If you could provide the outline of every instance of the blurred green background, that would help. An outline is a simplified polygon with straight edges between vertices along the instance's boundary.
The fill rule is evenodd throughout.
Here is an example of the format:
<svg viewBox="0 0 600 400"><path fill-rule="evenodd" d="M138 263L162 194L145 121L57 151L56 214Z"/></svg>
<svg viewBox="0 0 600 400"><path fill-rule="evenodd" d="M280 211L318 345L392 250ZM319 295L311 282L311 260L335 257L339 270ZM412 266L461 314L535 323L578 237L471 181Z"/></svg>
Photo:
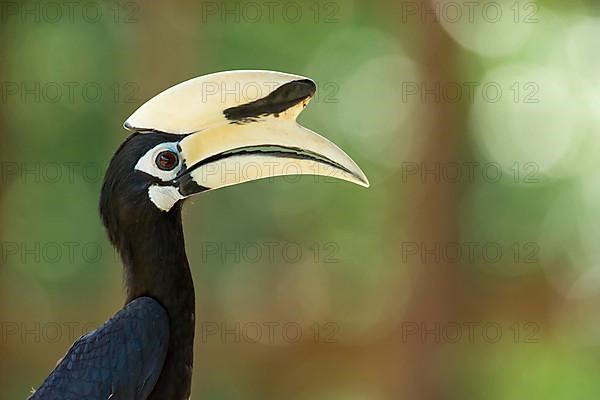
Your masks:
<svg viewBox="0 0 600 400"><path fill-rule="evenodd" d="M388 399L600 399L600 273L598 240L600 213L600 74L600 21L595 1L417 1L299 0L292 2L126 2L1 2L0 24L0 154L2 162L0 193L1 276L0 280L0 399L25 398L31 388L39 385L74 339L109 318L123 303L121 268L96 215L103 168L127 133L120 125L141 103L168 87L195 76L228 69L270 69L306 75L318 81L319 93L299 120L335 142L358 162L371 180L371 189L311 177L255 182L197 196L184 209L186 240L197 292L197 318L193 399L383 400Z"/></svg>

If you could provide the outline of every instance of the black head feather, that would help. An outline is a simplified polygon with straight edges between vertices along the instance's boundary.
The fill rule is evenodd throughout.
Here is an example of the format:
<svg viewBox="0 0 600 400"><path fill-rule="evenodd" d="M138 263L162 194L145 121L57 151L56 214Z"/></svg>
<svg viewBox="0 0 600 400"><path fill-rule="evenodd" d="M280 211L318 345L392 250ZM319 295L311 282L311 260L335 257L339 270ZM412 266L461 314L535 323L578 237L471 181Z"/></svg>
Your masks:
<svg viewBox="0 0 600 400"><path fill-rule="evenodd" d="M123 260L128 303L139 297L149 297L159 302L167 311L170 327L169 348L162 372L149 399L188 398L190 393L193 356L195 299L193 283L186 254L181 217L181 203L175 204L168 212L162 211L153 204L148 195L148 188L160 179L135 169L136 164L149 150L162 143L179 141L183 136L156 132L144 133L135 133L128 137L115 153L107 169L100 197L100 214L111 241L118 250Z"/></svg>
<svg viewBox="0 0 600 400"><path fill-rule="evenodd" d="M180 140L182 136L158 132L146 133L140 133L136 132L129 136L121 145L112 158L107 169L100 197L99 211L111 241L120 251L122 236L130 236L140 229L142 224L154 221L171 213L165 213L156 208L150 201L148 195L148 188L153 184L159 182L158 178L137 170L135 166L141 157L154 147L162 143ZM177 213L181 206L172 208L172 213Z"/></svg>

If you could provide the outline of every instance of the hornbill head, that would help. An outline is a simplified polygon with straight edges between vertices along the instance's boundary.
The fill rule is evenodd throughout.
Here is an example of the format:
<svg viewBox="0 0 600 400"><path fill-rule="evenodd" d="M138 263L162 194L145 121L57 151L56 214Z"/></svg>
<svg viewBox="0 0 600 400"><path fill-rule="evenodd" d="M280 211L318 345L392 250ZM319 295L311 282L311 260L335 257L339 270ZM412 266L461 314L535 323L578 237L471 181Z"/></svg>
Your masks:
<svg viewBox="0 0 600 400"><path fill-rule="evenodd" d="M368 187L369 183L366 176L352 159L332 142L296 123L296 118L314 95L317 85L311 80L300 76L268 71L233 71L212 74L188 80L166 90L145 103L126 120L124 127L134 132L122 145L113 158L107 172L102 194L101 207L111 207L131 221L143 219L139 213L140 207L154 213L168 213L189 196L206 191L268 177L303 174L334 177ZM111 216L102 210L105 220Z"/></svg>

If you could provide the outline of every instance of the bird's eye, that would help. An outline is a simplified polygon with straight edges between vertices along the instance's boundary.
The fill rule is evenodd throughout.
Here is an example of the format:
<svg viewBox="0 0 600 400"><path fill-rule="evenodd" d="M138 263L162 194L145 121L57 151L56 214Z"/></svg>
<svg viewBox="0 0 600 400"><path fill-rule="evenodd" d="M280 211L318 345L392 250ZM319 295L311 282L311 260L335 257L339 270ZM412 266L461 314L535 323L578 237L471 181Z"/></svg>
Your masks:
<svg viewBox="0 0 600 400"><path fill-rule="evenodd" d="M174 169L178 165L179 161L178 155L175 152L168 150L159 153L156 158L156 164L158 168L164 171L170 171Z"/></svg>

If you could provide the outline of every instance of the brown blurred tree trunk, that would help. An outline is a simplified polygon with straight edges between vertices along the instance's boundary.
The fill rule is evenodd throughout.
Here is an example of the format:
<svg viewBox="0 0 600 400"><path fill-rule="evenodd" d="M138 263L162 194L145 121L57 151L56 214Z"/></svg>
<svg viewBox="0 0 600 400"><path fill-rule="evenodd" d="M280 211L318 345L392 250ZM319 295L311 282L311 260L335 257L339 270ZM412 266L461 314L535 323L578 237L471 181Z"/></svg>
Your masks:
<svg viewBox="0 0 600 400"><path fill-rule="evenodd" d="M451 264L441 259L437 263L434 256L427 256L424 263L419 256L414 259L415 263L400 265L404 268L416 268L413 293L403 320L425 325L430 329L434 329L436 323L443 324L455 320L461 309L463 270L456 264ZM459 210L464 185L436 180L431 174L424 179L415 179L409 188L403 188L403 193L408 193L412 229L411 242L424 243L429 250L437 243L460 242L458 222ZM438 343L433 333L402 344L399 353L402 377L394 391L396 398L427 400L447 399L452 397L453 389L449 380L453 362L444 353L445 345L442 337ZM416 132L422 145L411 160L430 169L448 162L460 162L465 130L463 125L465 109L461 102L449 103L442 99L436 102L433 95L428 95L422 105L422 114ZM458 47L431 14L422 19L420 15L411 20L410 32L417 34L417 57L423 82L427 88L434 88L438 81L443 88L444 83L461 81L456 70ZM416 6L432 10L433 6L429 1L423 0ZM393 7L403 7L400 2ZM398 263L402 257L398 254Z"/></svg>
<svg viewBox="0 0 600 400"><path fill-rule="evenodd" d="M5 156L5 151L9 146L7 134L6 117L5 113L6 107L5 103L0 109L0 175L4 179L0 179L0 207L2 206L5 187L9 183L4 180ZM6 47L2 45L2 38L6 38L5 31L6 29L5 24L0 24L0 60L6 59ZM7 367L6 365L2 365L2 360L6 360L5 353L5 344L0 340L0 376L5 376L4 372ZM4 237L2 216L4 214L0 211L0 242ZM6 77L2 67L4 63L0 62L0 82L4 82ZM0 323L5 322L5 316L1 313L2 307L0 307ZM0 264L0 268L4 268L4 264ZM0 277L2 273L0 270ZM0 379L0 385L2 382Z"/></svg>

